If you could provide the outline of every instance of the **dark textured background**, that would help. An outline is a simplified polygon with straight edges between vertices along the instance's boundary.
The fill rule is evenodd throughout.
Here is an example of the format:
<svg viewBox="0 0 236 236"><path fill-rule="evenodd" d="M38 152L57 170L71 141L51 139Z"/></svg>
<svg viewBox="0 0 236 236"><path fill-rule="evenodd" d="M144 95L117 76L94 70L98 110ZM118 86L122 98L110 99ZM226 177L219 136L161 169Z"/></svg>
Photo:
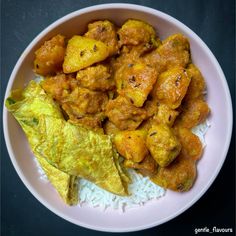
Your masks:
<svg viewBox="0 0 236 236"><path fill-rule="evenodd" d="M229 85L234 105L235 97L235 50L234 46L235 40L235 4L234 0L175 0L145 0L136 1L124 1L122 2L133 3L148 6L162 11L180 20L198 34L209 47L217 58L224 72ZM55 215L38 202L26 188L17 175L12 165L7 152L2 132L1 133L1 232L4 236L43 236L99 235L109 235L109 233L98 232L79 227L68 222ZM38 33L51 23L66 14L81 8L97 4L106 3L111 3L117 1L63 0L2 0L1 5L1 81L2 86L1 99L1 106L5 89L11 72L17 60L25 48ZM234 228L235 216L235 157L234 140L232 140L231 146L227 157L223 167L219 175L211 187L203 197L192 207L180 216L158 227L143 231L131 233L128 235L194 235L194 228L206 227L210 228L213 226L226 228L229 227Z"/></svg>

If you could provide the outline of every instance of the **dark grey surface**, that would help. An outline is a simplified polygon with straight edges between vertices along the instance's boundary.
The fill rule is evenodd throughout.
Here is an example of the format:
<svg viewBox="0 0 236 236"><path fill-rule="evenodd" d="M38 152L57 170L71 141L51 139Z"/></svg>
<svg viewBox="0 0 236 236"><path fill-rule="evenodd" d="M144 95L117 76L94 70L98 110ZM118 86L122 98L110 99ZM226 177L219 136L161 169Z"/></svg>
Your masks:
<svg viewBox="0 0 236 236"><path fill-rule="evenodd" d="M122 2L134 3L151 7L162 11L180 20L198 34L209 47L217 58L226 76L230 89L234 106L235 96L235 57L234 53L235 33L235 24L234 20L235 16L235 5L234 0L194 0L190 1L158 0L124 1ZM17 175L12 165L7 152L2 132L1 134L1 235L8 236L39 236L43 235L47 236L96 235L108 235L109 233L98 232L79 227L68 222L55 215L38 202L26 188ZM26 47L38 33L55 20L66 14L81 8L97 4L106 3L111 3L117 1L66 0L62 1L56 0L21 0L1 1L1 81L2 86L1 95L1 102L11 72L18 58ZM203 197L192 207L178 217L158 227L143 231L132 233L129 235L194 235L194 229L206 227L211 229L214 225L219 228L234 228L235 216L235 156L234 141L233 139L224 165L219 175L211 187Z"/></svg>

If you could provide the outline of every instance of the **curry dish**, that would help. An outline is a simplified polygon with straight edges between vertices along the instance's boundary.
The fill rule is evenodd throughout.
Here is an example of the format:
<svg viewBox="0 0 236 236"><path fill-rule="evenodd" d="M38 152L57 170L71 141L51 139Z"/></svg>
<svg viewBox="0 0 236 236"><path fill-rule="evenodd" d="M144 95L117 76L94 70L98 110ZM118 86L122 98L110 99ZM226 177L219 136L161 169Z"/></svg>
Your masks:
<svg viewBox="0 0 236 236"><path fill-rule="evenodd" d="M33 151L48 175L61 174L61 187L48 177L68 204L72 204L76 202L78 187L75 182L77 177L85 178L105 189L119 195L127 195L127 185L131 182L126 169L131 168L145 176L149 176L151 180L158 185L179 192L188 191L192 186L196 178L196 165L202 154L203 147L198 137L191 132L192 128L205 121L210 111L204 97L206 85L200 70L192 63L189 42L185 36L179 33L170 36L163 40L158 37L154 28L149 24L140 20L128 19L120 28L108 20L100 20L89 23L87 31L82 35L75 35L69 38L59 34L46 41L35 51L34 70L36 74L43 76L43 80L38 84L32 81L24 91L14 91L8 99L6 105L20 123L26 134ZM32 98L37 98L37 113L33 104ZM36 132L42 134L30 139L30 135ZM24 104L24 108L18 106L20 102ZM26 112L31 115L26 116Z"/></svg>

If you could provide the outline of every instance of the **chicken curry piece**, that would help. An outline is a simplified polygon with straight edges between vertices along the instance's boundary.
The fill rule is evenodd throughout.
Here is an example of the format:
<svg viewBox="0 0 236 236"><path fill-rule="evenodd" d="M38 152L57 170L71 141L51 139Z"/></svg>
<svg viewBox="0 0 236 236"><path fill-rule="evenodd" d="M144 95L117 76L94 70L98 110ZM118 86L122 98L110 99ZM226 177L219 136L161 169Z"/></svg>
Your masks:
<svg viewBox="0 0 236 236"><path fill-rule="evenodd" d="M180 152L181 148L181 145L179 141L174 133L171 128L164 124L160 124L158 125L153 125L149 130L147 135L146 142L148 148L153 158L155 159L159 166L163 167L167 166L177 157Z"/></svg>
<svg viewBox="0 0 236 236"><path fill-rule="evenodd" d="M65 41L65 37L61 35L56 35L51 39L45 42L39 49L35 51L34 70L36 73L45 76L52 74L54 74L61 71L64 59L66 47Z"/></svg>
<svg viewBox="0 0 236 236"><path fill-rule="evenodd" d="M176 158L171 164L164 168L158 166L156 174L150 178L155 183L161 186L172 190L181 192L184 191L188 191L192 186L195 180L196 176L196 162L200 157L202 153L202 145L198 137L192 133L189 129L179 128L176 132L178 133L177 137L179 137L182 147L180 154Z"/></svg>
<svg viewBox="0 0 236 236"><path fill-rule="evenodd" d="M204 96L206 85L200 70L191 62L190 45L187 38L179 33L171 35L162 41L153 27L148 23L134 19L128 19L120 28L108 20L100 20L89 23L87 31L82 35L75 35L69 39L61 35L57 35L43 44L35 53L34 69L37 74L44 76L41 87L61 106L65 119L74 124L108 135L112 138L115 149L123 159L122 163L125 168L132 168L143 175L150 177L153 182L163 187L176 191L188 191L192 186L196 177L196 164L202 153L202 145L197 136L192 133L191 128L205 121L210 111Z"/></svg>

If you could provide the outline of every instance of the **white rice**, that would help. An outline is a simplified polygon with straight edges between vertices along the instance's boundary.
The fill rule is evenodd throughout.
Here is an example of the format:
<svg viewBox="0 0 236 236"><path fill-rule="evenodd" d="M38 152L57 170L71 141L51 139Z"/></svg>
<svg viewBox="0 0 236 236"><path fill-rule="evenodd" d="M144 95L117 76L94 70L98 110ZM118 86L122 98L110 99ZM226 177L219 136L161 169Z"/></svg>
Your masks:
<svg viewBox="0 0 236 236"><path fill-rule="evenodd" d="M86 180L81 179L79 184L80 188L79 193L80 191L80 205L87 204L93 207L99 207L104 210L109 207L123 211L126 209L142 205L148 201L152 199L157 199L165 195L165 190L157 185L150 181L148 177L144 177L133 170L130 169L129 172L132 182L129 186L128 189L131 195L127 197L124 197L113 194L104 190L92 183Z"/></svg>
<svg viewBox="0 0 236 236"><path fill-rule="evenodd" d="M206 146L205 137L205 135L210 127L210 124L208 120L206 120L206 121L193 128L192 127L192 132L199 137L199 138L202 143L204 148Z"/></svg>

